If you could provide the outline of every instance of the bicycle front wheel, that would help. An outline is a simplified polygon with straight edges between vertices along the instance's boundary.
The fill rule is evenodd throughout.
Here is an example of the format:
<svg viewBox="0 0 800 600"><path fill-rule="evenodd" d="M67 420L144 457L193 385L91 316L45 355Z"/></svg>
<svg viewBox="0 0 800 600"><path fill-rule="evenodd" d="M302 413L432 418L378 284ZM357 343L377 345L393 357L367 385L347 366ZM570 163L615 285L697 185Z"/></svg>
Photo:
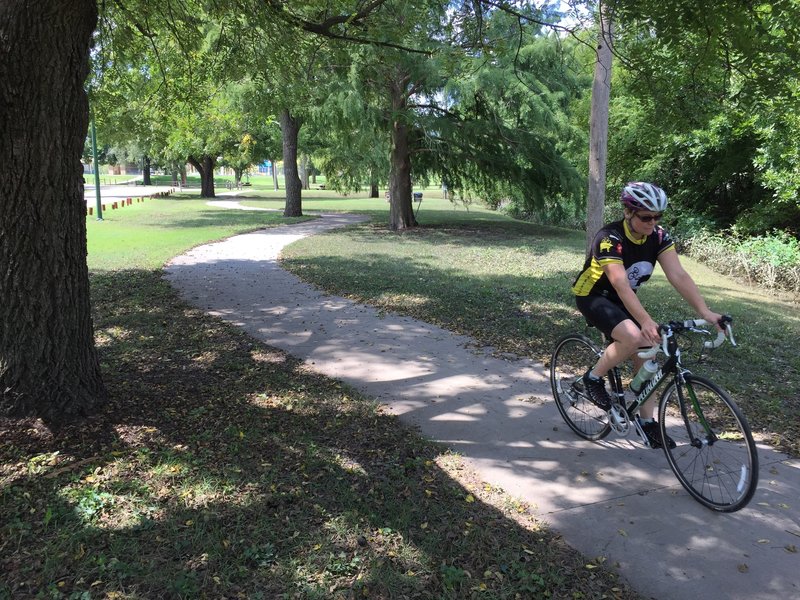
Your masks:
<svg viewBox="0 0 800 600"><path fill-rule="evenodd" d="M740 410L728 394L712 382L702 377L686 374L681 382L672 383L661 398L659 416L662 438L671 437L676 444L675 448L664 447L669 465L685 489L700 503L713 510L724 512L734 512L746 506L755 493L758 479L758 461L756 449L749 426Z"/></svg>
<svg viewBox="0 0 800 600"><path fill-rule="evenodd" d="M593 367L598 359L600 352L589 338L579 334L570 334L558 340L552 355L550 365L550 375L552 391L559 411L566 422L573 431L582 438L593 441L604 438L610 431L607 413L592 403L583 387L581 379L584 373Z"/></svg>

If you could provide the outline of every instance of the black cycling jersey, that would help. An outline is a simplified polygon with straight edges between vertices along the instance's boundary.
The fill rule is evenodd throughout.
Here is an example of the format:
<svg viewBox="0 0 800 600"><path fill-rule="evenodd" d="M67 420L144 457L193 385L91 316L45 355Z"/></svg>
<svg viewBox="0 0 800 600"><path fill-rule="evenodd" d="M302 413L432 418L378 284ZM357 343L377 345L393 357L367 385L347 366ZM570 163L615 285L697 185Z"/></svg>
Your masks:
<svg viewBox="0 0 800 600"><path fill-rule="evenodd" d="M625 219L605 225L595 236L590 254L587 258L582 271L575 280L572 290L576 296L601 295L617 302L621 302L617 293L603 271L603 266L612 263L622 264L627 272L629 282L634 292L652 275L657 258L665 251L675 250L674 242L668 233L660 226L656 226L652 234L640 240L634 238Z"/></svg>

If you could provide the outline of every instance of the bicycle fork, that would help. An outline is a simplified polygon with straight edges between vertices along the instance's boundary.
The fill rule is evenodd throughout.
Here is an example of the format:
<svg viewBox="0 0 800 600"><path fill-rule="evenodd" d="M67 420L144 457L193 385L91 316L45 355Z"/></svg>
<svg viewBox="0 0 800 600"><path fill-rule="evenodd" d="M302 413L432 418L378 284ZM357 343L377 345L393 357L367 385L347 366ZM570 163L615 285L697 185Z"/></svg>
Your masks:
<svg viewBox="0 0 800 600"><path fill-rule="evenodd" d="M713 430L708 423L691 384L687 384L682 372L676 379L676 388L681 415L690 440L691 447L700 448L706 445L711 446L716 442L717 437ZM690 402L693 410L703 428L705 435L704 440L695 435L689 419L686 397L684 394L684 386L688 393Z"/></svg>

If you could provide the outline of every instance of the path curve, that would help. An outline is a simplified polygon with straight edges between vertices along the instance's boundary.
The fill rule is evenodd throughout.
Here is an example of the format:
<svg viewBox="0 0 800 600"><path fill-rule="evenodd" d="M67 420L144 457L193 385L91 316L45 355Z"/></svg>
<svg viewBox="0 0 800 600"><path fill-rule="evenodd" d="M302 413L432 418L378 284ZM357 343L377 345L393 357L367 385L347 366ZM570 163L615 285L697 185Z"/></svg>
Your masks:
<svg viewBox="0 0 800 600"><path fill-rule="evenodd" d="M800 554L789 551L800 544L800 462L768 448L760 448L761 482L751 505L736 514L715 514L691 499L679 485L660 451L645 450L633 441L611 436L606 442L590 443L577 439L562 422L552 402L545 369L534 361L494 359L486 350L476 351L470 339L411 318L395 315L322 293L278 266L281 248L303 237L367 220L359 215L324 214L317 220L257 231L195 248L169 262L166 277L187 302L237 325L260 340L304 360L314 371L342 380L373 397L430 438L442 441L465 458L485 480L530 503L571 545L590 557L604 556L643 596L666 600L694 597L758 600L800 599Z"/></svg>

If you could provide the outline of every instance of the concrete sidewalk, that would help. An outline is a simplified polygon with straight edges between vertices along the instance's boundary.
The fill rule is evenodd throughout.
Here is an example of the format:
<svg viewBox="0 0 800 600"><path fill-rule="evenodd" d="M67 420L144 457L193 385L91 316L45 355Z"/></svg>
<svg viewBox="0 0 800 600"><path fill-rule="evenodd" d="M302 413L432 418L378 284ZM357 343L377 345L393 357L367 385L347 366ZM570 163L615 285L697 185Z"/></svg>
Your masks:
<svg viewBox="0 0 800 600"><path fill-rule="evenodd" d="M168 194L176 189L169 186L120 185L100 185L101 198L101 202L107 206L107 210L111 210L111 204L116 201L121 201L127 198L138 198L155 196L159 194ZM84 198L87 207L96 207L96 194L94 185L87 184L84 188Z"/></svg>
<svg viewBox="0 0 800 600"><path fill-rule="evenodd" d="M662 452L642 448L635 440L611 436L598 444L578 439L563 422L553 402L545 368L529 360L504 361L469 346L470 339L413 319L389 314L340 298L325 295L278 267L277 258L282 248L302 237L362 220L355 215L324 215L320 220L246 234L196 248L167 265L167 277L187 301L246 329L252 336L305 360L316 371L344 381L379 400L428 437L445 442L474 466L483 479L534 505L538 513L574 547L590 557L604 556L642 595L660 600L696 598L766 600L800 599L800 553L791 550L800 546L800 461L760 446L760 484L750 506L735 514L717 514L695 502L676 481Z"/></svg>

